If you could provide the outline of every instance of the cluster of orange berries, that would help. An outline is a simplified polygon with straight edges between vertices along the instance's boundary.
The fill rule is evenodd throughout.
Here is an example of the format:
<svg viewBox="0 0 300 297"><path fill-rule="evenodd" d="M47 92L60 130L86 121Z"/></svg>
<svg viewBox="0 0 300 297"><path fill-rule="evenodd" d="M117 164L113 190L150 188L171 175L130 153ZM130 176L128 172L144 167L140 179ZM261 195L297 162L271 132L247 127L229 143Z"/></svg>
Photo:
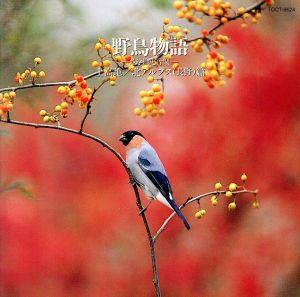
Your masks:
<svg viewBox="0 0 300 297"><path fill-rule="evenodd" d="M248 26L246 21L249 20L252 24L256 24L258 21L262 16L261 12L257 10L249 11L251 12L246 12L246 9L243 7L241 7L237 9L238 16L239 15L240 15L243 21L241 25L242 28L247 28L247 26Z"/></svg>
<svg viewBox="0 0 300 297"><path fill-rule="evenodd" d="M161 107L164 103L164 95L159 84L153 84L150 90L147 91L145 90L140 91L140 99L141 103L145 106L142 108L138 108L138 107L133 110L134 114L143 118L146 118L148 114L149 115L153 117L155 117L158 115L164 115L165 113L165 109ZM154 77L150 76L147 78L148 82L154 82Z"/></svg>
<svg viewBox="0 0 300 297"><path fill-rule="evenodd" d="M87 82L82 75L74 74L75 84L71 89L69 86L60 86L57 90L58 94L65 95L65 101L69 101L72 103L75 101L79 102L78 103L80 108L85 108L88 103L91 99L92 98L93 90L89 87L88 86Z"/></svg>
<svg viewBox="0 0 300 297"><path fill-rule="evenodd" d="M205 70L204 80L210 88L214 88L216 85L223 86L225 85L225 80L223 79L224 77L231 78L233 75L233 70L234 66L232 61L225 61L224 56L213 51L212 51L207 55L207 59L206 62L201 63L201 67Z"/></svg>
<svg viewBox="0 0 300 297"><path fill-rule="evenodd" d="M28 80L29 81L32 83L34 83L37 78L43 78L46 76L45 71L41 70L37 71L38 65L39 65L43 62L42 61L40 57L36 57L35 59L34 57L34 65L33 67L29 69L25 69L25 71L21 73L19 72L16 74L15 79L16 83L23 85L24 81Z"/></svg>
<svg viewBox="0 0 300 297"><path fill-rule="evenodd" d="M50 123L48 122L54 123L58 122L61 115L63 118L67 117L68 111L69 103L65 101L62 101L60 105L56 105L53 112L51 113L50 113L43 109L39 111L40 116L43 118L43 122L46 123Z"/></svg>
<svg viewBox="0 0 300 297"><path fill-rule="evenodd" d="M14 99L16 98L16 94L14 91L10 91L12 92L0 93L0 118L4 115L6 115L9 111L13 109Z"/></svg>
<svg viewBox="0 0 300 297"><path fill-rule="evenodd" d="M215 17L219 18L222 23L228 22L227 16L231 7L231 3L227 1L225 3L221 0L214 0L209 3L208 4L208 0L197 0L191 1L187 0L183 1L177 0L173 2L173 6L177 11L177 17L180 18L185 19L189 21L198 25L202 24L203 20L202 19L204 15Z"/></svg>
<svg viewBox="0 0 300 297"><path fill-rule="evenodd" d="M57 92L64 96L63 100L60 105L56 105L52 113L42 110L38 113L42 116L45 123L52 122L58 122L61 115L65 119L68 115L68 110L69 104L73 104L76 100L80 108L84 109L92 98L93 92L92 88L89 88L86 81L82 75L74 74L75 83L71 86L62 86L58 87Z"/></svg>
<svg viewBox="0 0 300 297"><path fill-rule="evenodd" d="M180 26L176 25L170 25L170 21L168 18L164 18L163 23L163 24L168 27L164 28L164 31L161 36L164 39L170 38L181 39L185 38L189 33L189 30Z"/></svg>
<svg viewBox="0 0 300 297"><path fill-rule="evenodd" d="M218 197L223 193L226 197L231 198L233 197L233 201L228 204L228 210L231 211L235 210L237 206L236 203L235 195L236 191L245 189L244 185L247 180L247 176L244 172L241 177L241 181L243 182L243 186L239 186L235 183L230 183L226 189L222 191L223 185L219 182L217 182L214 186L214 187L217 192L217 194L212 196L210 200L212 205L215 206L218 204ZM200 208L200 210L195 213L195 217L199 219L203 217L206 213L205 209ZM259 203L255 193L255 197L253 202L252 205L254 208L259 208Z"/></svg>
<svg viewBox="0 0 300 297"><path fill-rule="evenodd" d="M115 66L120 67L126 69L130 72L132 72L135 70L135 66L132 63L134 58L130 55L115 55L115 51L112 45L106 42L107 41L103 38L99 38L97 43L94 46L100 60L95 60L91 62L92 67L97 68L101 68L103 72L104 73L108 73L113 62ZM113 86L115 85L115 81L109 84Z"/></svg>

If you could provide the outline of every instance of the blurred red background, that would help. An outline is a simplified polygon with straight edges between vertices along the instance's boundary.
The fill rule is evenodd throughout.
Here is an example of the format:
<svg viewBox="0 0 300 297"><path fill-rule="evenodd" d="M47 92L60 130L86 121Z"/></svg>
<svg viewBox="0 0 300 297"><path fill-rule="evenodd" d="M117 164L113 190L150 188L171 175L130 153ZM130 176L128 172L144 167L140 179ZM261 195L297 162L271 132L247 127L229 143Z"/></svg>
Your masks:
<svg viewBox="0 0 300 297"><path fill-rule="evenodd" d="M299 167L300 129L299 78L298 74L300 43L297 32L280 38L254 28L245 32L234 24L225 31L231 37L230 56L236 63L236 74L226 87L209 91L200 79L168 78L166 84L167 100L165 117L143 120L130 114L137 101L128 90L134 88L134 81L120 87L118 91L118 103L109 114L105 126L98 123L96 118L89 120L88 131L106 140L123 153L123 148L117 140L122 131L133 129L140 130L157 150L166 168L178 202L183 202L187 197L212 190L215 182L220 181L224 184L238 181L244 171L248 176L247 187L253 189L259 188L260 210L251 208L253 196L238 197L238 210L229 214L224 200L216 207L210 206L209 199L200 205L207 209L207 216L199 221L193 218L198 206L192 204L183 211L191 225L190 233L186 231L179 220L173 220L159 239L156 248L159 273L163 296L249 297L262 296L300 296L300 236ZM38 296L112 296L117 297L154 296L148 242L126 174L120 164L109 152L90 140L58 132L2 125L12 135L1 138L1 168L6 181L22 178L30 185L35 199L25 199L21 193L14 191L2 193L0 214L1 226L1 296L33 297ZM157 203L153 203L147 213L153 231L157 229L169 213L168 209ZM15 118L37 120L36 110L19 103ZM65 125L78 127L79 116L67 120ZM190 62L200 65L199 56L192 56Z"/></svg>

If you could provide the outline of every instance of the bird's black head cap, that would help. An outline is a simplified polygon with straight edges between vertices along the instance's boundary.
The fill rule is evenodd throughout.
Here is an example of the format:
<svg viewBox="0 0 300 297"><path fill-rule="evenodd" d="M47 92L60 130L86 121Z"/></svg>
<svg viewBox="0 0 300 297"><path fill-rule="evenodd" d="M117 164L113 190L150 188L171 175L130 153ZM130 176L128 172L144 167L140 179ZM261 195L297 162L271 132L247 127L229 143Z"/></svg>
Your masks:
<svg viewBox="0 0 300 297"><path fill-rule="evenodd" d="M123 144L123 145L127 146L133 138L134 136L138 135L144 138L144 136L139 132L134 130L130 130L125 132L124 132L119 139Z"/></svg>

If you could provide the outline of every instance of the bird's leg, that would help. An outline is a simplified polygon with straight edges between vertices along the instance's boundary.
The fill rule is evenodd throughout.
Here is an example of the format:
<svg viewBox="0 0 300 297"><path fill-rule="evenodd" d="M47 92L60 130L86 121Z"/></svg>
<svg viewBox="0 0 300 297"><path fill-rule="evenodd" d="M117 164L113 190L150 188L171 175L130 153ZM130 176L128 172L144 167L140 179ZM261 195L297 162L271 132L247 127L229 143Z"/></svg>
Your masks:
<svg viewBox="0 0 300 297"><path fill-rule="evenodd" d="M150 205L153 200L154 199L150 199L150 200L146 206L146 207L143 208L139 213L139 215L143 214L147 209Z"/></svg>

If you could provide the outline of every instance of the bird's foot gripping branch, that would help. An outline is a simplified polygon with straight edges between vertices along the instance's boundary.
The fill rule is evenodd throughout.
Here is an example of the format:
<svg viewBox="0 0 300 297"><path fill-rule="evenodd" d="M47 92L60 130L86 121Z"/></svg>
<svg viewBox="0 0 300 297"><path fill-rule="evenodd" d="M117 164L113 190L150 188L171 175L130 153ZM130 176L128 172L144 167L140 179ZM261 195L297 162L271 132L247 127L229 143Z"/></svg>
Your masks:
<svg viewBox="0 0 300 297"><path fill-rule="evenodd" d="M182 65L177 61L175 52L169 47L165 53L158 53L151 58L152 63L147 62L139 63L132 54L118 54L112 44L100 37L95 45L96 58L91 62L91 66L97 69L86 75L74 74L71 80L50 82L44 82L47 73L41 68L42 61L41 57L36 57L33 64L18 73L15 77L16 86L0 88L0 120L2 124L16 125L44 129L52 129L62 132L71 133L94 141L110 151L119 161L128 175L135 197L138 210L145 226L149 243L153 275L153 280L156 296L161 296L156 260L155 245L157 239L175 215L180 215L183 208L192 204L197 206L196 218L203 218L207 211L200 206L200 200L206 197L210 197L213 207L217 205L221 197L228 200L228 209L231 211L237 208L237 197L246 193L254 195L253 207L258 208L259 204L256 198L257 190L249 190L244 187L247 177L244 173L241 178L242 186L232 183L223 191L220 183L215 184L215 190L186 200L181 206L172 205L171 195L164 195L172 192L160 189L162 195L166 202L160 197L155 198L171 205L174 211L163 223L153 236L140 199L137 185L134 181L134 174L119 153L110 145L98 137L85 132L85 124L88 117L91 113L95 97L104 85L116 86L119 79L140 70L151 87L139 92L141 107L132 106L135 115L142 118L162 116L166 113L164 105L166 99L165 86L165 75L162 74L158 76L153 74L160 64L161 58L170 61L171 70L178 71ZM229 1L215 0L197 0L193 1L174 1L173 6L176 11L177 18L185 20L189 23L199 26L200 36L192 37L188 28L174 24L166 17L163 21L163 29L159 39L161 46L172 42L176 46L187 44L188 48L200 54L206 51L204 60L197 62L204 70L203 80L209 88L221 87L226 84L226 80L232 77L235 69L234 62L224 57L220 52L222 46L229 43L230 37L223 34L216 34L219 29L234 21L240 22L242 27L246 28L248 24L256 24L261 17L264 9L273 4L274 0L261 0L247 7L233 8ZM21 92L35 88L52 88L56 88L58 97L57 102L53 107L35 111L41 115L42 123L33 123L14 119L13 114L14 109L18 108ZM68 128L63 125L75 105L83 110L81 121L75 129ZM146 175L151 175L147 161L140 160ZM202 25L204 19L212 25L208 28ZM118 77L118 71L122 71L122 76ZM158 176L152 176L153 182Z"/></svg>

